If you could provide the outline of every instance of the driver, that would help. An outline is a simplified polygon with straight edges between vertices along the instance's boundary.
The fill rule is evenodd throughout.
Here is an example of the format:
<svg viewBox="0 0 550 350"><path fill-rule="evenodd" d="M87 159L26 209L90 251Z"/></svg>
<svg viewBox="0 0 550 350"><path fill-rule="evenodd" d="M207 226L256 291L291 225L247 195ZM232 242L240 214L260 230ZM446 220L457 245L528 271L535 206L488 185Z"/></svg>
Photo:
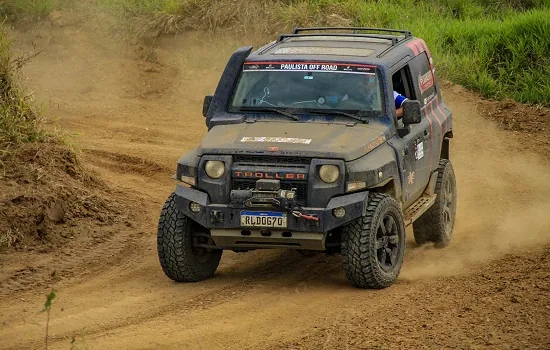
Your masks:
<svg viewBox="0 0 550 350"><path fill-rule="evenodd" d="M402 103L409 99L406 97L400 94L394 90L393 93L394 101L396 110L396 114L398 119L402 117L403 115L403 110Z"/></svg>
<svg viewBox="0 0 550 350"><path fill-rule="evenodd" d="M358 90L354 93L346 94L342 99L343 102L349 99L353 100L362 104L362 105L366 104L372 108L379 108L380 99L379 95L378 82L377 80L370 77L366 77L362 76L358 84ZM407 97L404 96L393 90L393 97L396 110L396 115L399 120L403 115L403 110L402 106L403 102L407 100Z"/></svg>

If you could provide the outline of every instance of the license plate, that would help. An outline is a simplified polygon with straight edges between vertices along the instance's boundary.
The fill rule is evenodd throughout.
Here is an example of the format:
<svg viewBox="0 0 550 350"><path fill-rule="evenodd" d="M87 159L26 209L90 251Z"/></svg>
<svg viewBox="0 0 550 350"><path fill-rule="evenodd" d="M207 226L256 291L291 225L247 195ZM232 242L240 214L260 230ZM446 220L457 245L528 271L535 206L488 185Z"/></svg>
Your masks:
<svg viewBox="0 0 550 350"><path fill-rule="evenodd" d="M274 212L257 212L241 211L241 226L250 227L257 227L280 228L287 228L287 218L286 213Z"/></svg>

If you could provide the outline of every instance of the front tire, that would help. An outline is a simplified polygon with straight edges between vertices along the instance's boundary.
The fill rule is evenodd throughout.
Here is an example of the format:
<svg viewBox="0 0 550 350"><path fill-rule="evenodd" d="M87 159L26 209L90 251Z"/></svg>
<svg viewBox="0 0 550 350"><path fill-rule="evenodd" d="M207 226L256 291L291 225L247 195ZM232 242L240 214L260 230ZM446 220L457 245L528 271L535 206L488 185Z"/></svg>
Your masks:
<svg viewBox="0 0 550 350"><path fill-rule="evenodd" d="M403 261L405 246L405 229L403 215L399 205L396 200L387 194L369 193L366 215L345 226L342 235L342 254L345 273L349 281L357 287L379 289L388 287L396 281L400 272Z"/></svg>
<svg viewBox="0 0 550 350"><path fill-rule="evenodd" d="M199 243L208 244L212 245L213 243L208 230L200 226L178 210L175 201L175 194L171 194L165 203L162 209L159 221L157 237L157 243L158 255L161 266L166 276L175 281L180 282L195 282L204 280L213 276L219 264L222 254L222 250L216 250L198 247L194 246Z"/></svg>
<svg viewBox="0 0 550 350"><path fill-rule="evenodd" d="M413 230L416 243L420 245L430 242L435 243L435 247L442 248L446 246L450 243L454 229L455 218L456 214L456 181L453 167L450 161L442 158L439 163L438 172L438 178L436 183L435 192L437 196L434 205L417 220L413 224Z"/></svg>

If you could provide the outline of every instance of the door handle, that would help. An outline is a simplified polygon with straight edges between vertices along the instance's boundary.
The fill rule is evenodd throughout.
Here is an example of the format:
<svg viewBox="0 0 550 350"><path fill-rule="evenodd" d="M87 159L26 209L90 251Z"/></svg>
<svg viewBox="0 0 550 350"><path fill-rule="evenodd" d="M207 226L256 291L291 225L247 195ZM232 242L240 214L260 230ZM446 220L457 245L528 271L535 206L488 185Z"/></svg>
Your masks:
<svg viewBox="0 0 550 350"><path fill-rule="evenodd" d="M424 139L428 139L429 135L430 137L430 132L428 130L424 130Z"/></svg>

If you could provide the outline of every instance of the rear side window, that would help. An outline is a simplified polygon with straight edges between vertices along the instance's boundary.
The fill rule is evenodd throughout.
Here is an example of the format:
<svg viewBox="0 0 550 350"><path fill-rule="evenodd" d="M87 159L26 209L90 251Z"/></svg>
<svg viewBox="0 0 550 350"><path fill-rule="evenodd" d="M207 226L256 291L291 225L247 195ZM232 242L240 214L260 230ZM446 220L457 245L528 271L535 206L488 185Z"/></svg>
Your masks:
<svg viewBox="0 0 550 350"><path fill-rule="evenodd" d="M435 97L436 91L435 82L426 53L423 52L411 60L409 64L411 71L413 83L418 101L420 101L422 105L425 105L431 101Z"/></svg>

